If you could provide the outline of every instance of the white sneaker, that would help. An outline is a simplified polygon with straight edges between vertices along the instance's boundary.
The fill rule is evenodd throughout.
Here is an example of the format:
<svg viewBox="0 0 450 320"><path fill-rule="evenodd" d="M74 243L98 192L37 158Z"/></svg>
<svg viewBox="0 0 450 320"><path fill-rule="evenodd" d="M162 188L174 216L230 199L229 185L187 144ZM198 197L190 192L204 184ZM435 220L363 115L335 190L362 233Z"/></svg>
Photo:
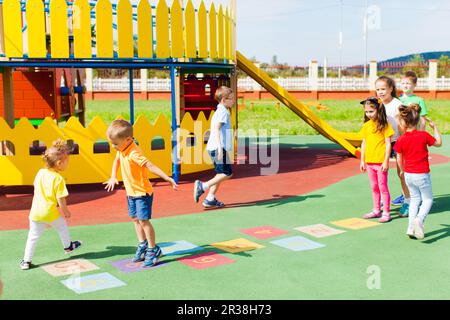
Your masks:
<svg viewBox="0 0 450 320"><path fill-rule="evenodd" d="M419 218L415 218L414 221L414 233L417 239L423 239L424 237L424 230L423 226L420 221Z"/></svg>
<svg viewBox="0 0 450 320"><path fill-rule="evenodd" d="M414 228L411 228L409 226L406 233L408 237L409 235L409 238L413 239L415 238L414 233Z"/></svg>
<svg viewBox="0 0 450 320"><path fill-rule="evenodd" d="M20 263L20 269L25 270L26 270L30 269L32 265L31 262L29 262L22 260Z"/></svg>

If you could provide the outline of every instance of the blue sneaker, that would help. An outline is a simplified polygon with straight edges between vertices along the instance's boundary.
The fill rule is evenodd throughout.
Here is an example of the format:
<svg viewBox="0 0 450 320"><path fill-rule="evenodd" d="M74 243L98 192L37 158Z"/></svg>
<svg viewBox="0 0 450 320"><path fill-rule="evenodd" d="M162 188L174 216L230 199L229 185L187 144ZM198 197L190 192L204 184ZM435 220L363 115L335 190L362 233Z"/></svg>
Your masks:
<svg viewBox="0 0 450 320"><path fill-rule="evenodd" d="M403 203L402 206L399 211L399 216L402 217L408 217L409 211L409 204L405 203Z"/></svg>
<svg viewBox="0 0 450 320"><path fill-rule="evenodd" d="M217 208L221 208L225 206L224 203L221 202L216 199L212 200L212 201L205 199L202 204L206 208L216 207Z"/></svg>
<svg viewBox="0 0 450 320"><path fill-rule="evenodd" d="M156 265L159 260L159 258L162 254L162 251L160 247L156 245L153 249L149 250L148 249L146 254L145 255L144 267L151 267Z"/></svg>
<svg viewBox="0 0 450 320"><path fill-rule="evenodd" d="M399 206L403 204L404 202L404 196L403 194L401 195L392 201L391 204L395 206Z"/></svg>
<svg viewBox="0 0 450 320"><path fill-rule="evenodd" d="M81 247L82 243L81 241L72 241L69 246L70 247L64 248L65 254L69 254L80 247Z"/></svg>
<svg viewBox="0 0 450 320"><path fill-rule="evenodd" d="M143 242L138 245L134 258L132 260L133 263L144 261L145 258L144 258L148 248L148 244L147 240L144 240Z"/></svg>
<svg viewBox="0 0 450 320"><path fill-rule="evenodd" d="M201 181L197 180L196 180L194 184L194 199L197 204L198 202L200 197L204 192Z"/></svg>

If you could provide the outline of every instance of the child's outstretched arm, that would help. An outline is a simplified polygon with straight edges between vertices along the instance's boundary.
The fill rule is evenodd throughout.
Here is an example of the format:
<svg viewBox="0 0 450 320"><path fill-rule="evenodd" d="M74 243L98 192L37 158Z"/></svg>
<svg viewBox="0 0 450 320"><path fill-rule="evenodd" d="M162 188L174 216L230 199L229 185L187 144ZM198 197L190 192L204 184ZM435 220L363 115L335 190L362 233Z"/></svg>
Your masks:
<svg viewBox="0 0 450 320"><path fill-rule="evenodd" d="M145 164L146 168L154 174L160 177L171 184L173 189L176 190L177 190L178 185L177 184L172 178L168 176L158 167L149 161Z"/></svg>
<svg viewBox="0 0 450 320"><path fill-rule="evenodd" d="M71 216L71 214L67 206L66 199L66 197L62 197L64 198L57 198L57 201L59 206L63 212L64 215L66 219L69 219Z"/></svg>
<svg viewBox="0 0 450 320"><path fill-rule="evenodd" d="M106 184L105 189L109 192L114 190L115 185L118 185L117 175L117 171L119 167L120 160L120 156L118 152L113 163L111 176L109 180L103 183L104 184Z"/></svg>
<svg viewBox="0 0 450 320"><path fill-rule="evenodd" d="M429 126L433 129L434 133L433 135L436 140L436 141L434 145L435 147L439 147L442 146L442 139L438 129L435 123L430 120L432 119L426 118L426 119L428 122Z"/></svg>

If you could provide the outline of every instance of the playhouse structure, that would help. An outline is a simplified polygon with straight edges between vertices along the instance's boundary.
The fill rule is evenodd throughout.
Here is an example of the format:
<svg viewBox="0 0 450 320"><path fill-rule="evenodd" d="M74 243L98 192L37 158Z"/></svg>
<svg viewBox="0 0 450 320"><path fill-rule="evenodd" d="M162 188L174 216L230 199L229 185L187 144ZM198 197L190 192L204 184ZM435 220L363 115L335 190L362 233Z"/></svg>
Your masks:
<svg viewBox="0 0 450 320"><path fill-rule="evenodd" d="M175 0L169 8L165 0L156 1L102 0L90 2L86 0L67 1L63 0L2 0L0 4L0 43L3 93L1 106L0 131L0 185L31 185L36 171L42 166L41 153L57 138L68 140L72 150L70 167L64 174L68 184L95 183L106 181L115 154L106 141L106 124L98 117L85 127L84 118L84 68L113 68L128 69L130 76L130 120L134 126L135 138L147 156L156 164L178 180L180 174L197 172L211 168L205 148L212 114L216 107L213 94L220 85L228 85L236 90L235 1L223 4L212 3L208 9L202 1L197 9L192 2ZM160 115L153 125L144 117L135 118L134 110L132 69L161 69L170 71L172 83L172 120ZM237 116L234 110L232 114L232 128L237 129ZM63 127L58 126L58 121L68 120Z"/></svg>
<svg viewBox="0 0 450 320"><path fill-rule="evenodd" d="M86 90L84 84L85 74L84 69L62 68L21 68L17 68L12 72L14 116L15 124L22 117L26 117L32 124L36 126L40 125L45 118L49 117L59 122L68 120L71 116L75 116L79 118L80 122L84 125L85 121L85 99L84 94ZM0 116L4 117L5 111L3 97L0 98Z"/></svg>

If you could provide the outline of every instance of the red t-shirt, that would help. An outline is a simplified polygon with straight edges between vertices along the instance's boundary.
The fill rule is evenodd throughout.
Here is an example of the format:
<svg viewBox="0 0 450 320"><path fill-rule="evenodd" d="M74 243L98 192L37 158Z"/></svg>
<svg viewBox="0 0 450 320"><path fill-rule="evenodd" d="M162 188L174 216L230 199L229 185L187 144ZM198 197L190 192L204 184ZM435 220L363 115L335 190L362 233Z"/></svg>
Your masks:
<svg viewBox="0 0 450 320"><path fill-rule="evenodd" d="M435 145L436 139L427 132L414 130L415 131L407 132L398 139L394 147L395 152L402 154L404 163L404 172L409 173L429 173L430 171L428 157L428 146Z"/></svg>

